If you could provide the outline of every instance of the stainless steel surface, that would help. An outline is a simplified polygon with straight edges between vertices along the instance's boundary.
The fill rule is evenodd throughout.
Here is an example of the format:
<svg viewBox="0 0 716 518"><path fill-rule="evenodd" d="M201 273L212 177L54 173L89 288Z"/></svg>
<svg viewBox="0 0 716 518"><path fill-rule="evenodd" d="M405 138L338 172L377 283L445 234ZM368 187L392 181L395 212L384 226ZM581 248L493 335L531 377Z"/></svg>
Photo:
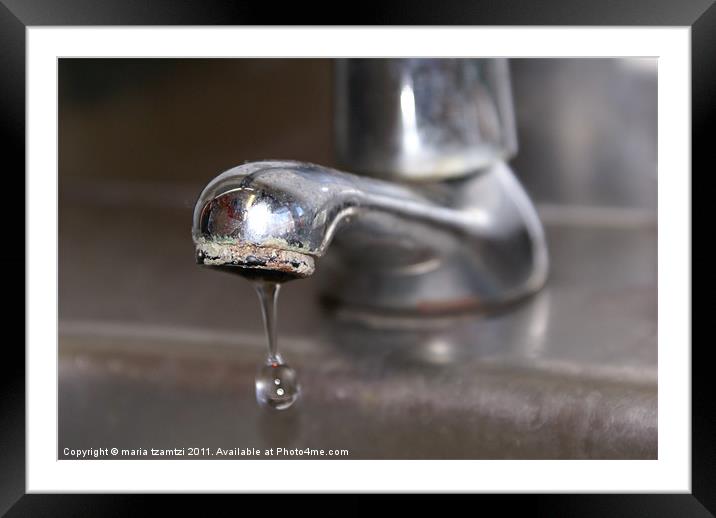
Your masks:
<svg viewBox="0 0 716 518"><path fill-rule="evenodd" d="M657 457L656 228L653 224L602 227L565 221L546 228L552 252L552 276L547 288L512 311L494 315L428 319L357 319L355 315L325 313L314 302L320 275L285 285L279 305L279 333L282 347L304 379L304 398L285 415L268 415L256 406L253 394L254 370L266 351L259 310L250 282L198 268L188 257L185 222L192 208L114 207L75 202L60 209L60 447L112 446L159 448L195 446L348 448L351 458L651 458Z"/></svg>
<svg viewBox="0 0 716 518"><path fill-rule="evenodd" d="M186 187L188 204L196 201L197 192L217 173L245 160L283 157L337 167L332 143L333 123L332 60L258 59L221 60L203 59L173 60L83 60L60 61L60 183L107 185L110 195L128 182L143 182L144 188L135 195L147 196L147 183L166 191ZM657 58L534 59L510 59L519 152L510 163L533 200L542 204L656 210L657 110ZM287 89L286 78L297 78ZM167 194L152 193L153 199Z"/></svg>
<svg viewBox="0 0 716 518"><path fill-rule="evenodd" d="M655 212L657 207L657 132L658 60L654 58L626 58L620 59L510 59L520 149L511 164L533 199L544 204L638 209Z"/></svg>
<svg viewBox="0 0 716 518"><path fill-rule="evenodd" d="M508 67L505 59L342 59L335 62L334 121L336 156L340 169L391 179L431 180L466 175L498 161L510 158L516 150L516 138Z"/></svg>
<svg viewBox="0 0 716 518"><path fill-rule="evenodd" d="M199 264L229 267L241 274L312 276L315 261L326 255L335 236L340 251L330 255L332 278L325 286L328 297L344 304L388 310L429 313L493 307L510 303L541 288L547 276L548 260L542 225L530 201L507 165L499 161L475 174L449 182L422 184L412 187L349 174L308 163L263 161L247 163L220 174L205 187L195 207L192 232Z"/></svg>

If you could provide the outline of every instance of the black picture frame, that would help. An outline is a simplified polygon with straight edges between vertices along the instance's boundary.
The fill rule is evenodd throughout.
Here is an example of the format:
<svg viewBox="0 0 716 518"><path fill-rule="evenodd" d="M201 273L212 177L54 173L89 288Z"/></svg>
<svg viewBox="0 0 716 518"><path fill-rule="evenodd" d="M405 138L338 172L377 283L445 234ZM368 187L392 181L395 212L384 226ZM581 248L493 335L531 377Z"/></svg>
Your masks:
<svg viewBox="0 0 716 518"><path fill-rule="evenodd" d="M692 170L705 169L714 121L716 93L716 6L712 0L650 1L646 0L610 1L565 0L545 2L439 2L393 2L375 7L320 4L321 18L304 4L283 5L215 0L190 1L154 0L0 0L0 141L4 150L5 209L11 214L24 214L24 202L25 142L25 31L28 26L55 25L282 25L286 24L327 25L620 25L691 26L692 56ZM675 347L692 347L692 490L691 494L611 495L536 495L502 498L498 501L507 512L525 504L538 515L619 516L712 516L716 511L716 414L710 400L715 392L711 364L706 360L709 342L668 345ZM6 337L0 404L0 513L8 512L8 516L108 514L125 515L143 507L138 496L25 495L25 354L22 345ZM23 269L26 278L25 256L15 247L6 250L2 260L6 273ZM24 304L6 294L7 322L21 322ZM6 206L12 200L23 206L13 210ZM9 235L21 232L18 228L4 228ZM8 277L19 279L19 275L7 273Z"/></svg>

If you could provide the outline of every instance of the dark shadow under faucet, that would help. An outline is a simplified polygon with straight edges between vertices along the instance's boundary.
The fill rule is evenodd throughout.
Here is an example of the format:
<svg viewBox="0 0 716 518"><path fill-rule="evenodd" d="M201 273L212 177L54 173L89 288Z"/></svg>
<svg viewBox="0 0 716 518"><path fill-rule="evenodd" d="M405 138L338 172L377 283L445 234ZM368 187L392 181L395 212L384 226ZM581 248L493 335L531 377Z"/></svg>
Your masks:
<svg viewBox="0 0 716 518"><path fill-rule="evenodd" d="M355 307L401 312L440 313L501 306L538 290L547 278L548 258L543 229L531 202L505 161L516 149L508 71L504 60L371 59L339 61L336 65L336 146L341 167L363 173L358 176L322 166L292 161L263 161L247 163L222 173L208 184L194 207L193 236L199 264L227 269L248 277L268 277L281 280L311 276L320 263L323 293L333 301Z"/></svg>

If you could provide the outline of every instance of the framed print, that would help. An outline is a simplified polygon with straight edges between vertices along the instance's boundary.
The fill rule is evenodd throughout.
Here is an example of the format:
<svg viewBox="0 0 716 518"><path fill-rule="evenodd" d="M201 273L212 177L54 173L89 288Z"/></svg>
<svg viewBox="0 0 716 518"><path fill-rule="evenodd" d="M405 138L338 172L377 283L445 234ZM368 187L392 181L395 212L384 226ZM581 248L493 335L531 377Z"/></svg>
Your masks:
<svg viewBox="0 0 716 518"><path fill-rule="evenodd" d="M555 2L538 11L527 5L481 9L449 3L440 11L412 2L405 16L387 7L373 20L358 12L350 27L343 14L319 26L304 13L217 2L165 4L6 2L0 6L4 139L18 186L7 187L8 198L24 202L25 240L5 256L8 267L23 260L25 275L25 348L12 344L3 393L3 511L16 516L39 513L77 515L87 497L101 510L134 509L136 497L62 496L56 493L151 493L356 492L526 493L544 514L706 516L713 510L713 414L704 345L691 339L691 172L706 156L706 128L711 125L716 8L707 0L660 6L634 1L617 7Z"/></svg>

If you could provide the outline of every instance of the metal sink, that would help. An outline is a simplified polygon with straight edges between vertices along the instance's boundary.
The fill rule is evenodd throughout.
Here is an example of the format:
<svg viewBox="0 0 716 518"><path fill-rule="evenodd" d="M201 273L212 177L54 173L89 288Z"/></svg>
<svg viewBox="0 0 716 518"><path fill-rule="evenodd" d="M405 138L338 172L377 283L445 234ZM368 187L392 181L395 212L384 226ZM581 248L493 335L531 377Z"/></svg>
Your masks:
<svg viewBox="0 0 716 518"><path fill-rule="evenodd" d="M344 312L319 305L315 278L285 285L279 304L279 335L284 355L300 374L304 392L297 406L281 414L260 409L254 399L253 379L265 347L257 301L248 281L199 269L180 250L187 248L186 223L190 208L145 209L134 206L117 219L115 207L75 203L62 209L60 259L59 455L64 459L63 448L111 447L126 448L283 448L348 449L348 458L657 458L657 387L656 228L653 222L569 224L545 214L553 267L547 290L502 314L425 319L400 319ZM161 227L163 240L153 237Z"/></svg>

